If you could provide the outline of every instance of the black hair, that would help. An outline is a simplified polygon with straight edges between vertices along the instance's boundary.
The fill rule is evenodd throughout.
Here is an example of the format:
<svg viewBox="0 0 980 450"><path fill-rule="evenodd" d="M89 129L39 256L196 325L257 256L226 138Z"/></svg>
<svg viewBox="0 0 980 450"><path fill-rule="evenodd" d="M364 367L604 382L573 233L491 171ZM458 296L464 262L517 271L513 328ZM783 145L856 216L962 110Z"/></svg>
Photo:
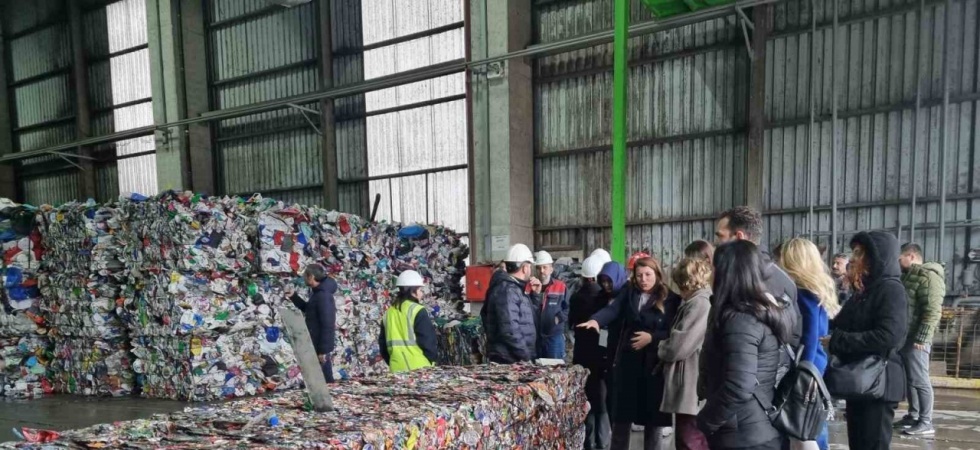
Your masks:
<svg viewBox="0 0 980 450"><path fill-rule="evenodd" d="M758 242L762 234L763 227L761 214L756 210L747 206L738 206L724 212L720 215L719 220L727 218L728 222L727 226L731 233L742 231L748 240Z"/></svg>
<svg viewBox="0 0 980 450"><path fill-rule="evenodd" d="M525 264L530 264L526 262L505 262L506 272L511 275L515 274L521 270Z"/></svg>
<svg viewBox="0 0 980 450"><path fill-rule="evenodd" d="M767 296L767 289L763 279L763 266L761 254L756 245L750 241L736 240L720 246L716 249L714 256L714 279L713 286L714 306L720 313L715 323L716 328L735 312L747 313L754 316L765 325L769 326L775 336L783 343L789 342L791 335L791 322L787 312L788 307L783 307L772 302Z"/></svg>
<svg viewBox="0 0 980 450"><path fill-rule="evenodd" d="M911 253L921 258L923 256L922 249L918 244L913 243L909 242L901 246L901 254L907 254Z"/></svg>
<svg viewBox="0 0 980 450"><path fill-rule="evenodd" d="M414 293L417 289L421 288L417 286L403 286L398 288L398 293L397 298L393 301L393 306L397 307L403 303L403 301L408 300L416 301L420 300L414 297Z"/></svg>
<svg viewBox="0 0 980 450"><path fill-rule="evenodd" d="M327 276L325 268L319 264L312 264L307 266L304 272L304 276L308 275L313 277L317 282L323 281Z"/></svg>

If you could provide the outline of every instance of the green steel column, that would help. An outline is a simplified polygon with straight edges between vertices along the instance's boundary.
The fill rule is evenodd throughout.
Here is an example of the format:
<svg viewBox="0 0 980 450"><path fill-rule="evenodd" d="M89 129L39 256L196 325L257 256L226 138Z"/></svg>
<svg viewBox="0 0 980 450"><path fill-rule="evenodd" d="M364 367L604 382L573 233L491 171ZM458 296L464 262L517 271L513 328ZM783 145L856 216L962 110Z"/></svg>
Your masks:
<svg viewBox="0 0 980 450"><path fill-rule="evenodd" d="M615 0L614 14L615 18L614 47L613 128L612 183L612 236L610 252L613 259L622 263L626 263L625 236L625 228L626 214L625 208L626 198L625 192L627 125L627 61L628 31L630 0Z"/></svg>

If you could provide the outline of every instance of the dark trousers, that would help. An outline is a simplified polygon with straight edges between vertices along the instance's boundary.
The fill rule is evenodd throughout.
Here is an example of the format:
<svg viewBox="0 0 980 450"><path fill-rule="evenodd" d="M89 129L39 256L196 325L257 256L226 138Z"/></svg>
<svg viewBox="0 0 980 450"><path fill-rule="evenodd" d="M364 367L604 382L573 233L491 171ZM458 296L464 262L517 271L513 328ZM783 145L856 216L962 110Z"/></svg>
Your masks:
<svg viewBox="0 0 980 450"><path fill-rule="evenodd" d="M565 337L562 333L557 335L548 337L538 337L538 358L559 359L565 359Z"/></svg>
<svg viewBox="0 0 980 450"><path fill-rule="evenodd" d="M876 401L859 401L847 400L846 405L846 412L848 440L850 449L873 450L889 450L892 437L892 425L895 415L896 403Z"/></svg>
<svg viewBox="0 0 980 450"><path fill-rule="evenodd" d="M611 433L609 416L607 408L607 387L604 379L598 374L590 374L587 379L585 389L586 395L590 405L590 411L587 417L586 426L586 440L584 445L584 449L589 450L605 449L609 447Z"/></svg>
<svg viewBox="0 0 980 450"><path fill-rule="evenodd" d="M335 381L334 379L332 367L332 362L328 356L327 361L322 364L322 368L326 383L332 383Z"/></svg>
<svg viewBox="0 0 980 450"><path fill-rule="evenodd" d="M700 430L697 426L697 416L693 415L675 414L675 448L678 450L708 450L709 448L705 435Z"/></svg>
<svg viewBox="0 0 980 450"><path fill-rule="evenodd" d="M726 450L750 450L748 449L757 450L781 450L785 440L781 437L780 437L773 440L763 444L755 446L749 447L729 447L723 448ZM717 449L722 450L722 448Z"/></svg>
<svg viewBox="0 0 980 450"><path fill-rule="evenodd" d="M611 450L630 450L630 446L632 434L632 423L613 423ZM644 430L644 439L643 450L661 450L665 439L663 438L664 427L645 425Z"/></svg>

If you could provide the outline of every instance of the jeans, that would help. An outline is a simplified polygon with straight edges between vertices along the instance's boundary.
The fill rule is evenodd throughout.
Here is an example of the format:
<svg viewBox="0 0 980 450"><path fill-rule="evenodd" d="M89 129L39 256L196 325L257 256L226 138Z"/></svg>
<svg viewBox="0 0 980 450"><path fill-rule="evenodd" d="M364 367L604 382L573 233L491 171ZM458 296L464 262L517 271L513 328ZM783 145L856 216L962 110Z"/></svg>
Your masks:
<svg viewBox="0 0 980 450"><path fill-rule="evenodd" d="M903 348L900 353L905 366L907 381L907 397L909 406L908 417L926 423L932 423L932 412L934 404L934 394L929 375L929 365L931 345L926 345L926 350L918 350L910 343Z"/></svg>
<svg viewBox="0 0 980 450"><path fill-rule="evenodd" d="M538 358L559 359L565 359L565 335L560 333L556 335L548 337L543 337L539 336L538 341Z"/></svg>
<svg viewBox="0 0 980 450"><path fill-rule="evenodd" d="M630 446L632 427L632 423L616 423L613 425L611 450L630 450ZM662 450L665 439L663 438L664 427L648 426L644 426L644 441L643 450Z"/></svg>
<svg viewBox="0 0 980 450"><path fill-rule="evenodd" d="M897 404L879 401L863 401L847 400L846 405L847 433L850 449L873 450L889 450L892 438L892 425Z"/></svg>
<svg viewBox="0 0 980 450"><path fill-rule="evenodd" d="M327 360L322 364L322 368L324 375L326 383L331 383L335 382L332 369L332 362L328 354Z"/></svg>

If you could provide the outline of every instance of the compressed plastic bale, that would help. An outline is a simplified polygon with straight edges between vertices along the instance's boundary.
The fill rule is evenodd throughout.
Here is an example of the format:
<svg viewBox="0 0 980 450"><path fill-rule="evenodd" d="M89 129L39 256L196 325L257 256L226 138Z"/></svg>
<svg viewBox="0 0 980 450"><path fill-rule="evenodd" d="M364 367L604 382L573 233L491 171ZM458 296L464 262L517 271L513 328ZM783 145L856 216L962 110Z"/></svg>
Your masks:
<svg viewBox="0 0 980 450"><path fill-rule="evenodd" d="M175 449L210 449L219 441L223 446L241 448L320 448L343 449L384 448L501 448L580 449L584 441L585 421L589 408L584 389L587 371L580 367L545 368L525 365L511 366L484 365L471 368L438 367L404 374L375 377L333 385L331 389L336 412L328 414L316 413L305 407L306 400L303 392L291 392L252 399L198 407L149 419L102 425L64 432L54 445L69 444L91 447L163 447Z"/></svg>
<svg viewBox="0 0 980 450"><path fill-rule="evenodd" d="M132 360L128 339L100 339L61 336L54 338L54 357L51 363L51 376L55 392L91 396L109 396L118 397L127 396L132 393L134 384L134 373L131 364Z"/></svg>
<svg viewBox="0 0 980 450"><path fill-rule="evenodd" d="M7 397L20 398L33 398L54 392L50 378L49 365L53 357L50 337L31 334L20 337L4 337L0 338L0 387L0 394Z"/></svg>

